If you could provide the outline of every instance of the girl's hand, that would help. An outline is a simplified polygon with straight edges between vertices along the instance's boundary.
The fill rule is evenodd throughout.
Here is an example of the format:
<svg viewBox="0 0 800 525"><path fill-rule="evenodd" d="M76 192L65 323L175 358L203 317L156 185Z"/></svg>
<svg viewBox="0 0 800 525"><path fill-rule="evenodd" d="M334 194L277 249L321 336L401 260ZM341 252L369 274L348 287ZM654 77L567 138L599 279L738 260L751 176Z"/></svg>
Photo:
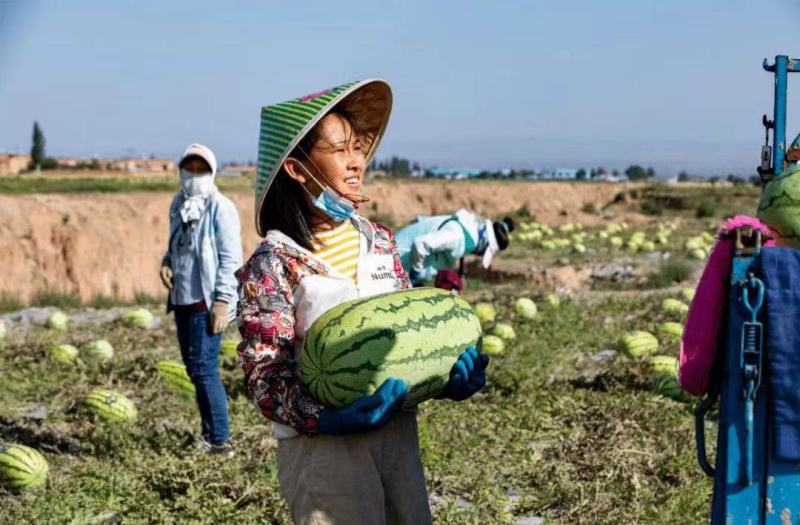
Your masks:
<svg viewBox="0 0 800 525"><path fill-rule="evenodd" d="M350 404L338 409L328 408L320 412L319 431L324 434L340 435L358 433L380 428L390 421L396 412L402 408L407 392L407 387L401 379L389 378L380 386L374 394L360 398Z"/></svg>
<svg viewBox="0 0 800 525"><path fill-rule="evenodd" d="M469 347L466 351L461 354L451 370L449 379L442 397L457 401L461 401L467 399L477 392L482 389L486 382L485 371L490 359L488 355L484 353L480 353L473 347Z"/></svg>

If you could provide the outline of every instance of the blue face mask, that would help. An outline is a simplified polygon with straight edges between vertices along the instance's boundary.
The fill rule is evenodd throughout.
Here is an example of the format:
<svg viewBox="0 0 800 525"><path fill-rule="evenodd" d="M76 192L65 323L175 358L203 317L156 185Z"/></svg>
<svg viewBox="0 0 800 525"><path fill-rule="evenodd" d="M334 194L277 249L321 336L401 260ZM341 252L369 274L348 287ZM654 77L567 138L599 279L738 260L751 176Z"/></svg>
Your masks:
<svg viewBox="0 0 800 525"><path fill-rule="evenodd" d="M304 170L323 190L319 195L315 197L306 189L310 196L313 204L319 209L335 221L340 222L350 219L355 211L355 206L351 201L339 195L327 185L324 186L300 163Z"/></svg>
<svg viewBox="0 0 800 525"><path fill-rule="evenodd" d="M347 220L354 214L355 208L351 201L336 194L333 190L326 186L318 197L312 197L312 201L315 206L335 221L339 222Z"/></svg>

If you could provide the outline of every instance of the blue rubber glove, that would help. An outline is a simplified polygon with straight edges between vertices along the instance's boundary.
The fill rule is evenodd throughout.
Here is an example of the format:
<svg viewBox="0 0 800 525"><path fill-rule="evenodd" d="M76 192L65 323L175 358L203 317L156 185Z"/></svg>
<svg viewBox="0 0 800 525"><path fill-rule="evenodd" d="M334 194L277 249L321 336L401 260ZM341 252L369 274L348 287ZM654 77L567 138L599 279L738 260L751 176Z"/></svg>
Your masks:
<svg viewBox="0 0 800 525"><path fill-rule="evenodd" d="M488 355L480 352L473 347L469 347L466 351L461 354L451 370L450 374L450 378L441 397L457 401L461 401L467 399L484 387L486 381L485 374L485 370L490 360Z"/></svg>
<svg viewBox="0 0 800 525"><path fill-rule="evenodd" d="M324 434L341 435L363 432L380 428L390 421L396 412L402 408L408 390L406 385L401 379L389 378L371 395L363 396L350 404L338 409L326 408L320 413L319 426L320 432Z"/></svg>

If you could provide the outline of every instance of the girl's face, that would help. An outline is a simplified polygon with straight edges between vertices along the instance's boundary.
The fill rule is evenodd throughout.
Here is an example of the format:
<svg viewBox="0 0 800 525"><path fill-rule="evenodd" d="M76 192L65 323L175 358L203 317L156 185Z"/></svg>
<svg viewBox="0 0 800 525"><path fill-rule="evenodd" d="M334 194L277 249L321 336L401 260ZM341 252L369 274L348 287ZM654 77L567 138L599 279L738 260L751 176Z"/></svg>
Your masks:
<svg viewBox="0 0 800 525"><path fill-rule="evenodd" d="M316 142L311 150L306 152L308 159L302 159L302 167L298 166L299 159L288 158L285 164L287 174L305 186L314 195L318 195L323 189L307 174L306 169L321 183L329 186L340 195L357 199L361 194L363 179L366 166L366 147L361 139L354 133L350 122L338 115L333 114L325 116L319 123L320 138Z"/></svg>

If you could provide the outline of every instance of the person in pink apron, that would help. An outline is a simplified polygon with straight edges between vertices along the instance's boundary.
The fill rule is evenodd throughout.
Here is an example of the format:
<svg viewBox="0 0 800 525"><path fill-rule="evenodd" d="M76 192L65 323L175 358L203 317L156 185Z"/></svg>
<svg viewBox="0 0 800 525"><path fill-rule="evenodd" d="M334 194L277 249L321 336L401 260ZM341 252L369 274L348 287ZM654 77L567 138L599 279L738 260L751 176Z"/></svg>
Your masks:
<svg viewBox="0 0 800 525"><path fill-rule="evenodd" d="M415 409L402 408L407 388L402 380L390 378L375 392L337 410L318 402L301 381L296 366L304 337L314 320L329 309L348 300L409 288L411 283L403 269L393 234L385 227L358 216L357 207L367 200L362 193L363 176L388 122L393 97L386 81L365 80L262 108L255 210L256 231L265 239L237 274L239 282L238 324L243 339L238 349L248 395L264 416L272 420L278 441L277 462L280 487L296 523L431 523L431 516L419 449ZM471 348L458 357L443 397L461 401L483 388L488 356Z"/></svg>

